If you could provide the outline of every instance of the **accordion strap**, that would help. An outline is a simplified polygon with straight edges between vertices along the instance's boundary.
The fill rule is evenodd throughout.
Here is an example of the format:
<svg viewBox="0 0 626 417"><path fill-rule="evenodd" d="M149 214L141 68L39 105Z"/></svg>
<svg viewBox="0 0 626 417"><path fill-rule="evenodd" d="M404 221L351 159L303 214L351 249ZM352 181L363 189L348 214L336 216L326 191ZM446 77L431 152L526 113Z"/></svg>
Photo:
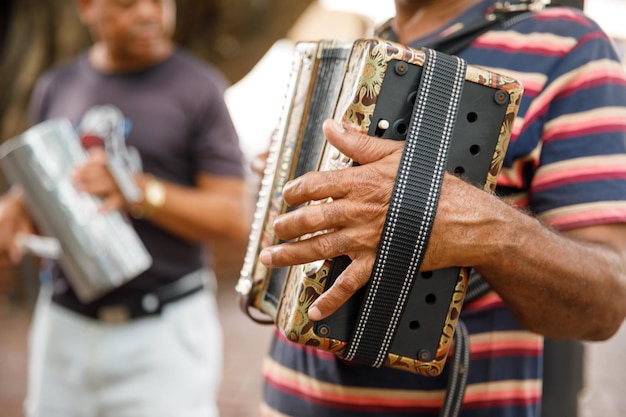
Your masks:
<svg viewBox="0 0 626 417"><path fill-rule="evenodd" d="M452 137L466 75L467 64L464 60L424 48L426 56L397 177L368 289L347 350L346 358L377 367L385 363L400 318L423 257L434 219Z"/></svg>
<svg viewBox="0 0 626 417"><path fill-rule="evenodd" d="M458 416L461 409L466 387L469 370L470 351L469 346L469 335L467 327L463 321L459 319L454 335L454 353L447 383L446 392L443 405L440 411L439 417L449 417Z"/></svg>

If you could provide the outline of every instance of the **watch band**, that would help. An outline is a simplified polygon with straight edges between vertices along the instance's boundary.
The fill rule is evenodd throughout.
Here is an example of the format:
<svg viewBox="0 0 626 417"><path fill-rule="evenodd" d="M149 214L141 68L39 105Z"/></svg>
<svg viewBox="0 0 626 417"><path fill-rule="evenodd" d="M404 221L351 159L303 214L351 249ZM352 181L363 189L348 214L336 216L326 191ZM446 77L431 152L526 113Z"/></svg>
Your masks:
<svg viewBox="0 0 626 417"><path fill-rule="evenodd" d="M143 198L139 203L130 206L129 213L133 218L140 219L148 217L154 210L160 208L165 204L166 196L165 185L151 174L147 174L147 178L144 185Z"/></svg>

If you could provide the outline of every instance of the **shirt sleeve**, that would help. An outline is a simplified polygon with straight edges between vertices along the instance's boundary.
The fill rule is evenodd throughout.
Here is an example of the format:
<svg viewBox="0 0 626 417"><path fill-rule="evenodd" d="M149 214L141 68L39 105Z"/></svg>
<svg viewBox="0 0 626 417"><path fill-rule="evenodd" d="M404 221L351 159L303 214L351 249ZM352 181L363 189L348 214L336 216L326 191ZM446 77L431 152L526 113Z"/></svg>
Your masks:
<svg viewBox="0 0 626 417"><path fill-rule="evenodd" d="M589 29L559 61L549 76L548 82L542 95L547 104L542 116L543 124L539 162L531 183L529 204L531 210L547 223L562 230L599 224L626 221L626 80L623 67L609 39L593 22L589 22Z"/></svg>
<svg viewBox="0 0 626 417"><path fill-rule="evenodd" d="M221 77L215 74L204 104L196 117L193 148L198 166L199 171L215 175L244 177L243 162L243 156L236 131L224 99L225 83Z"/></svg>

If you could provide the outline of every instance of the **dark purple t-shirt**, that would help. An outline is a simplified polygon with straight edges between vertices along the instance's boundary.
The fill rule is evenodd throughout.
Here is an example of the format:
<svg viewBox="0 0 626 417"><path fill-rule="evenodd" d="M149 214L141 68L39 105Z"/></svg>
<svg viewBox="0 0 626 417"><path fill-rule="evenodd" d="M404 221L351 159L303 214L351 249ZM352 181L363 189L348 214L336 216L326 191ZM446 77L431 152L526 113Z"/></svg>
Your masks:
<svg viewBox="0 0 626 417"><path fill-rule="evenodd" d="M143 170L167 181L186 186L193 186L197 172L233 177L243 177L242 156L235 130L223 99L226 80L215 69L179 48L169 58L151 68L139 72L110 74L97 71L89 64L86 52L65 66L51 70L41 77L33 93L31 111L35 123L48 119L63 117L77 124L88 109L96 105L110 104L119 107L131 126L126 145L137 148L142 158ZM202 246L184 240L146 221L133 220L134 227L153 258L153 264L149 270L96 302L104 304L166 284L207 264ZM55 297L74 297L71 290ZM54 286L63 292L64 285Z"/></svg>

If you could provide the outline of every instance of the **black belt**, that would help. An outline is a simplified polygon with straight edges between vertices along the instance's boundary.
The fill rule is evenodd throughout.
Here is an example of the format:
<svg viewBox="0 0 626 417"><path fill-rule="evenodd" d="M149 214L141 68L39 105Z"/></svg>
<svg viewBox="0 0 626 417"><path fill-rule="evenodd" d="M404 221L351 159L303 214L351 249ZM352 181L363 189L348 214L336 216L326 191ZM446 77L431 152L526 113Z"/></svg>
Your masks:
<svg viewBox="0 0 626 417"><path fill-rule="evenodd" d="M143 317L159 315L165 305L198 292L210 284L207 279L207 270L201 269L182 277L174 282L145 293L108 305L78 306L68 301L67 297L54 297L53 301L57 304L62 306L82 315L107 323L121 323Z"/></svg>

